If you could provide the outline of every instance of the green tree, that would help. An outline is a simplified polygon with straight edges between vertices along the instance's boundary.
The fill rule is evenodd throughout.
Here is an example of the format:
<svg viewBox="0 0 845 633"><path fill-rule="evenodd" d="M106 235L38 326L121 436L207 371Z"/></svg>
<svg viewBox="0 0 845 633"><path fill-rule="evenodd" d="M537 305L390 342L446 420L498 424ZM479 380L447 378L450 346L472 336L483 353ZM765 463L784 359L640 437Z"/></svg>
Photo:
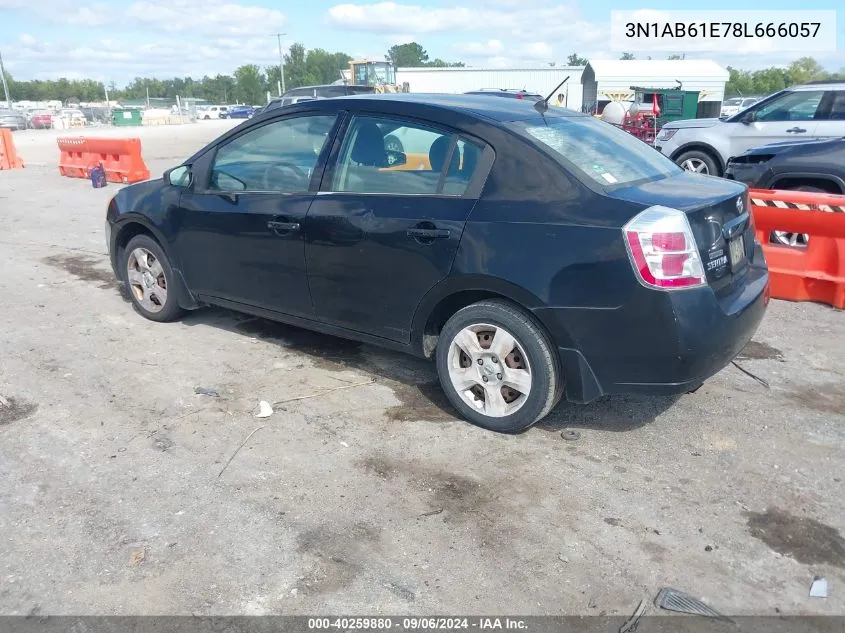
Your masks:
<svg viewBox="0 0 845 633"><path fill-rule="evenodd" d="M295 43L290 46L289 52L285 56L284 70L285 74L285 85L286 89L296 88L302 86L313 85L319 83L318 79L308 71L306 59L306 51L304 46L300 43Z"/></svg>
<svg viewBox="0 0 845 633"><path fill-rule="evenodd" d="M792 83L798 84L811 82L826 78L828 75L820 64L813 57L803 57L791 63L787 70Z"/></svg>
<svg viewBox="0 0 845 633"><path fill-rule="evenodd" d="M352 59L349 55L340 52L332 53L320 48L308 50L305 60L305 66L308 74L314 77L319 84L329 84L342 78L341 71L348 68L348 63Z"/></svg>
<svg viewBox="0 0 845 633"><path fill-rule="evenodd" d="M427 52L421 45L415 42L400 44L392 46L388 51L385 59L390 62L396 67L417 67L426 66L429 59Z"/></svg>
<svg viewBox="0 0 845 633"><path fill-rule="evenodd" d="M257 104L262 102L265 82L265 78L259 67L254 64L247 64L237 68L234 72L234 77L236 85L234 96L238 101L250 104Z"/></svg>
<svg viewBox="0 0 845 633"><path fill-rule="evenodd" d="M588 62L588 59L580 56L576 53L571 53L567 58L567 65L575 67L580 66L586 66Z"/></svg>
<svg viewBox="0 0 845 633"><path fill-rule="evenodd" d="M635 57L632 53L628 52L623 52L620 58L620 60L633 60L636 58Z"/></svg>

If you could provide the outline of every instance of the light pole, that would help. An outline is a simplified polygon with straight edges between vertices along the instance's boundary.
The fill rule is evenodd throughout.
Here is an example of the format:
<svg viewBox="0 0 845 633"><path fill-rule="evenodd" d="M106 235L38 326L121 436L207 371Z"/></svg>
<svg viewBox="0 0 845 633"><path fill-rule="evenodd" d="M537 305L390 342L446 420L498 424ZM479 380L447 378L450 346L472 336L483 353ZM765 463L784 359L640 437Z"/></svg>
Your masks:
<svg viewBox="0 0 845 633"><path fill-rule="evenodd" d="M7 108L11 109L11 101L8 87L5 75L5 71L2 60L2 54L0 54L0 78L4 91Z"/></svg>
<svg viewBox="0 0 845 633"><path fill-rule="evenodd" d="M279 59L280 81L278 82L279 96L281 96L285 90L284 66L281 39L282 36L286 35L286 33L276 33L272 35L277 36Z"/></svg>

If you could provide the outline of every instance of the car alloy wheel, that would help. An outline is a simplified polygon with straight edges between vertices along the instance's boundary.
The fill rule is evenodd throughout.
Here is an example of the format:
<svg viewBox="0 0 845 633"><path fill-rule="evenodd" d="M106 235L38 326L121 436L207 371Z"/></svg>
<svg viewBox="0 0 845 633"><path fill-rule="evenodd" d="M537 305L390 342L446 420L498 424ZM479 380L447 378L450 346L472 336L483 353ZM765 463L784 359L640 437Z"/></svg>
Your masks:
<svg viewBox="0 0 845 633"><path fill-rule="evenodd" d="M145 310L153 314L161 312L167 303L168 290L166 277L162 266L153 253L141 246L131 251L127 260L127 280L130 291L140 306Z"/></svg>
<svg viewBox="0 0 845 633"><path fill-rule="evenodd" d="M534 316L513 303L499 299L489 299L466 306L451 316L440 331L436 352L437 373L446 396L463 418L486 429L506 433L518 433L528 428L547 415L563 394L563 379L556 351L543 327Z"/></svg>
<svg viewBox="0 0 845 633"><path fill-rule="evenodd" d="M531 369L526 353L514 336L502 327L488 324L479 324L463 328L452 341L449 356L449 377L455 390L467 404L487 416L499 418L515 413L524 405L531 391L532 381Z"/></svg>
<svg viewBox="0 0 845 633"><path fill-rule="evenodd" d="M696 158L688 158L681 163L681 167L686 171L687 171L705 174L709 174L709 170L707 164L703 160Z"/></svg>

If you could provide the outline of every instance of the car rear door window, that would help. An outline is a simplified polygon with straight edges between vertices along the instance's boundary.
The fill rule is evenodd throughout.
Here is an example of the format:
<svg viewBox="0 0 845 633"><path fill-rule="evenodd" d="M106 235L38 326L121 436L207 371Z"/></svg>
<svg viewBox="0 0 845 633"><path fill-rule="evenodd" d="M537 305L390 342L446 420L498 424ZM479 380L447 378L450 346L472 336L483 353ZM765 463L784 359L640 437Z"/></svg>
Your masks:
<svg viewBox="0 0 845 633"><path fill-rule="evenodd" d="M219 147L211 167L208 188L213 191L266 191L291 193L308 191L314 169L336 119L336 115L313 115L292 117L272 122L250 130Z"/></svg>
<svg viewBox="0 0 845 633"><path fill-rule="evenodd" d="M464 195L482 148L452 133L423 125L385 118L357 115L349 126L334 173L332 190L338 192L408 195L442 195L459 196Z"/></svg>

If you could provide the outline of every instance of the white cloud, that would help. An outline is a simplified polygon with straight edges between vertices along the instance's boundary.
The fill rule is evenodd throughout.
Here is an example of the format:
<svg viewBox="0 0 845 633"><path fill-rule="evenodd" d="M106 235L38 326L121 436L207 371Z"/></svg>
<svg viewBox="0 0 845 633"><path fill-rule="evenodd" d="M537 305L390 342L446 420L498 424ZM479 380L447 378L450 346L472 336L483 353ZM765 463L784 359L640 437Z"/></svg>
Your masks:
<svg viewBox="0 0 845 633"><path fill-rule="evenodd" d="M213 35L245 35L266 34L282 26L285 22L285 15L280 11L253 5L240 4L223 0L142 0L131 4L126 13L127 17L143 26L167 32L179 32L184 31L196 34Z"/></svg>
<svg viewBox="0 0 845 633"><path fill-rule="evenodd" d="M66 41L41 41L27 34L19 37L4 59L8 70L15 76L22 78L36 77L42 79L86 77L104 81L114 81L121 85L136 76L167 78L175 76L191 76L198 78L206 74L229 73L242 64L255 63L262 67L279 62L275 41L269 37L246 37L238 40L223 38L205 40L202 44L178 38L167 38L139 44L108 39L91 41L83 44Z"/></svg>

